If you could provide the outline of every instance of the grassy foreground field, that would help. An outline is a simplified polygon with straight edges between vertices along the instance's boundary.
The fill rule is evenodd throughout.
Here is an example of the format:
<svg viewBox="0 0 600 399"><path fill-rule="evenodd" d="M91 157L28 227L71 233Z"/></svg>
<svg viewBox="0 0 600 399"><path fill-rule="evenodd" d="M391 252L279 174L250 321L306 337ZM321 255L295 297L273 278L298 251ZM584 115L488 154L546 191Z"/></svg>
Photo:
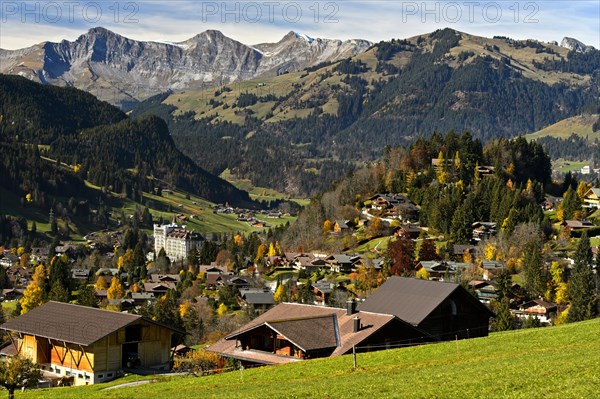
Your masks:
<svg viewBox="0 0 600 399"><path fill-rule="evenodd" d="M316 360L294 364L250 369L207 377L176 377L134 387L105 390L106 384L77 388L57 388L17 394L17 398L84 398L88 399L161 398L177 399L183 398L358 398L367 396L373 398L598 398L600 383L600 318L590 321L562 326L493 334L486 338L444 343L425 346L390 350L358 355L358 368L353 370L352 356Z"/></svg>

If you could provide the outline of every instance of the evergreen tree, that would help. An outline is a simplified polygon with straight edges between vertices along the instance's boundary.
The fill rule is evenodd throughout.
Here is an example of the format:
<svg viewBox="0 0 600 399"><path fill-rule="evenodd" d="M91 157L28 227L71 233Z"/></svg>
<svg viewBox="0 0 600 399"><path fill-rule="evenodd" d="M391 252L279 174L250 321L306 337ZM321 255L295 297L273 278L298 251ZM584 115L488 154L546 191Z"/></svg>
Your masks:
<svg viewBox="0 0 600 399"><path fill-rule="evenodd" d="M524 286L530 296L536 298L544 294L546 286L546 281L543 261L541 253L541 249L537 244L529 243L524 250L524 258L523 265L525 273L525 277Z"/></svg>
<svg viewBox="0 0 600 399"><path fill-rule="evenodd" d="M595 289L595 281L592 269L592 263L593 259L589 240L585 231L578 243L574 259L574 264L568 284L568 293L571 300L571 304L568 312L567 321L572 322L586 320L594 317L597 311L596 307L597 299Z"/></svg>
<svg viewBox="0 0 600 399"><path fill-rule="evenodd" d="M81 284L78 291L77 302L79 305L91 307L98 307L98 299L95 290L93 286L88 284L84 280Z"/></svg>
<svg viewBox="0 0 600 399"><path fill-rule="evenodd" d="M63 254L63 255L56 257L52 258L50 263L49 274L49 285L51 288L55 286L56 282L60 283L64 289L66 289L68 293L70 293L72 280L72 274L67 256Z"/></svg>
<svg viewBox="0 0 600 399"><path fill-rule="evenodd" d="M146 267L145 266L145 259L143 247L142 242L138 241L133 252L131 261L132 265L132 269L136 274L139 270L140 275L141 273L141 269Z"/></svg>
<svg viewBox="0 0 600 399"><path fill-rule="evenodd" d="M508 297L504 297L497 302L496 311L496 316L494 326L495 331L503 331L512 330L514 327L514 319L510 312L510 301Z"/></svg>
<svg viewBox="0 0 600 399"><path fill-rule="evenodd" d="M576 212L581 209L581 201L575 190L570 186L569 186L567 190L564 194L564 199L562 203L563 216L563 220L567 220L571 219L575 216Z"/></svg>
<svg viewBox="0 0 600 399"><path fill-rule="evenodd" d="M69 301L69 294L68 290L66 290L61 282L57 280L55 280L52 285L51 288L48 298L49 300L61 302L65 302L65 303Z"/></svg>
<svg viewBox="0 0 600 399"><path fill-rule="evenodd" d="M427 261L439 259L436 249L435 241L431 239L423 239L420 246L419 251L419 261Z"/></svg>
<svg viewBox="0 0 600 399"><path fill-rule="evenodd" d="M165 295L161 297L156 301L153 311L153 319L160 323L177 328L181 326L181 321L179 314L177 303L174 290L168 290Z"/></svg>

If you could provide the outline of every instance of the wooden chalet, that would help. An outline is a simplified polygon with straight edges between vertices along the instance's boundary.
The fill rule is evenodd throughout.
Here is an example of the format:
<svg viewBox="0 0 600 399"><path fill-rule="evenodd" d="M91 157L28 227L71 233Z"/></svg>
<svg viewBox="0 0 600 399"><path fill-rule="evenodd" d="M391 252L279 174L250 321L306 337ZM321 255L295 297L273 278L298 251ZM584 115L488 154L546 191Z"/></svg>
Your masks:
<svg viewBox="0 0 600 399"><path fill-rule="evenodd" d="M572 230L581 230L590 228L594 227L594 225L591 221L587 220L566 220L561 223L561 225L564 229L569 231Z"/></svg>
<svg viewBox="0 0 600 399"><path fill-rule="evenodd" d="M488 336L489 318L495 315L474 296L459 284L399 277L390 278L361 304L360 310L375 313L391 314L420 330L434 340L447 340Z"/></svg>
<svg viewBox="0 0 600 399"><path fill-rule="evenodd" d="M419 210L415 203L401 194L393 193L391 194L377 194L369 198L365 204L369 204L366 209L367 213L381 217L385 220L390 219L397 219L403 221L409 222L418 220Z"/></svg>
<svg viewBox="0 0 600 399"><path fill-rule="evenodd" d="M594 208L600 208L600 188L590 188L585 194L583 199L584 201L584 205L585 207Z"/></svg>
<svg viewBox="0 0 600 399"><path fill-rule="evenodd" d="M557 315L558 306L554 303L545 300L541 298L528 301L521 304L515 312L516 316L522 319L532 318L536 318L542 323L551 323L553 318Z"/></svg>
<svg viewBox="0 0 600 399"><path fill-rule="evenodd" d="M393 346L394 342L415 343L422 342L422 333L391 315L366 312L356 312L354 303L352 300L347 310L320 306L290 303L282 303L211 346L206 350L250 364L280 364L322 357L333 357L351 353L354 345L358 352L362 352L385 349Z"/></svg>
<svg viewBox="0 0 600 399"><path fill-rule="evenodd" d="M25 356L41 366L43 372L55 377L71 377L75 385L85 385L108 381L117 377L125 369L141 368L157 372L169 370L172 357L171 348L177 345L177 339L183 336L182 332L136 315L116 312L70 304L50 301L28 312L1 325L0 329L7 333L16 354Z"/></svg>
<svg viewBox="0 0 600 399"><path fill-rule="evenodd" d="M144 292L153 294L154 296L159 297L167 293L167 291L176 289L176 284L169 282L153 282L149 283L144 283L143 288Z"/></svg>
<svg viewBox="0 0 600 399"><path fill-rule="evenodd" d="M351 231L353 226L352 222L348 220L336 220L333 227L333 232L337 234L343 233L346 232Z"/></svg>
<svg viewBox="0 0 600 399"><path fill-rule="evenodd" d="M423 268L428 272L430 280L439 280L443 281L449 278L454 276L458 273L467 269L474 267L472 263L457 262L441 260L442 261L421 261L417 264L416 269L417 271Z"/></svg>

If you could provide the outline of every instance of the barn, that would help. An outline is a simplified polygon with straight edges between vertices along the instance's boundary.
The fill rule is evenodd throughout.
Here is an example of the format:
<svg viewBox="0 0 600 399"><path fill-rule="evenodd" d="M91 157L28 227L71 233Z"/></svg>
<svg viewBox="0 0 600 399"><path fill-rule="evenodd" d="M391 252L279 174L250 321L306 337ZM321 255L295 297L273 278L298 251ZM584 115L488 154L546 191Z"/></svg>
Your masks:
<svg viewBox="0 0 600 399"><path fill-rule="evenodd" d="M24 356L39 364L44 372L54 377L70 377L76 385L85 385L108 381L117 377L125 369L142 369L168 372L172 358L171 349L183 335L181 331L162 325L138 315L122 313L58 302L50 301L28 312L1 325L0 329L7 333L14 348L14 353Z"/></svg>

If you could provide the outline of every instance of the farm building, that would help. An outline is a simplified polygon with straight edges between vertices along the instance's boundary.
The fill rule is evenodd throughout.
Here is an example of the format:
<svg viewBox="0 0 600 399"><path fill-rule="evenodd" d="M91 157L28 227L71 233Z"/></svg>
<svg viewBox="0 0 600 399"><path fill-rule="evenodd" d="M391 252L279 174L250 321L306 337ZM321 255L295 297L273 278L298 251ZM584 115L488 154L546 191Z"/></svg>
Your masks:
<svg viewBox="0 0 600 399"><path fill-rule="evenodd" d="M139 368L168 371L172 357L171 349L178 338L182 336L181 332L146 319L139 315L116 312L51 301L1 325L0 329L8 334L16 353L27 357L39 365L46 374L53 377L71 377L75 385L84 385L113 380L122 370Z"/></svg>

